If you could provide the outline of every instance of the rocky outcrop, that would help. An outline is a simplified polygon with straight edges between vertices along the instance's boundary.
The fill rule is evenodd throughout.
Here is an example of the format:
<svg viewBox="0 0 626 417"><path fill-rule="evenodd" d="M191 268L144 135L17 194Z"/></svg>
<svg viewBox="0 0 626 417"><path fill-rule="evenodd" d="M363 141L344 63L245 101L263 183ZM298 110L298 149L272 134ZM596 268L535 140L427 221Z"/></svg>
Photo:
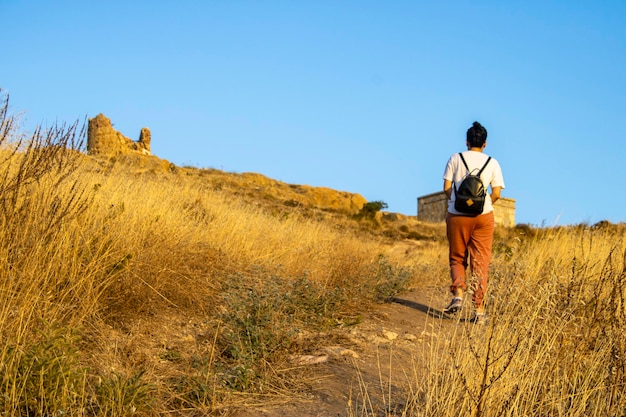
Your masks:
<svg viewBox="0 0 626 417"><path fill-rule="evenodd" d="M110 120L102 114L88 120L87 150L89 155L101 155L107 158L97 158L100 164L109 168L116 164L124 166L132 166L135 173L148 173L175 172L185 176L194 175L202 176L205 182L220 190L231 190L238 195L250 196L257 200L260 194L265 200L285 206L311 208L353 214L357 214L368 201L359 194L334 190L326 187L314 187L306 185L287 184L256 173L235 174L216 170L204 170L188 167L181 169L170 163L155 156L145 157L141 155L151 155L151 131L147 128L141 129L138 141L133 141L114 129Z"/></svg>
<svg viewBox="0 0 626 417"><path fill-rule="evenodd" d="M151 139L151 135L150 130L146 127L141 129L139 141L134 141L126 137L112 127L111 120L102 114L98 114L96 117L89 119L88 124L87 150L90 155L120 155L137 153L147 155L151 155L150 143Z"/></svg>
<svg viewBox="0 0 626 417"><path fill-rule="evenodd" d="M279 200L283 200L286 205L293 206L299 206L334 210L350 214L354 214L358 213L367 201L364 197L359 194L339 191L325 187L315 187L307 185L301 185L287 184L267 177L257 173L244 173L237 175L243 180L238 187L250 187L256 192Z"/></svg>

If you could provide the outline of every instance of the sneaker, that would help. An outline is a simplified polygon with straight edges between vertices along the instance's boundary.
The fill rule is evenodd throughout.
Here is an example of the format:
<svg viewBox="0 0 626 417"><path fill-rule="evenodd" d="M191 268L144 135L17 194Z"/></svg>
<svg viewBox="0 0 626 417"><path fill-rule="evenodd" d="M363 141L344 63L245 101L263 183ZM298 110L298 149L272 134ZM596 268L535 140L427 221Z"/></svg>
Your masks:
<svg viewBox="0 0 626 417"><path fill-rule="evenodd" d="M443 310L444 313L449 314L455 313L462 309L463 302L463 298L455 297L451 300L451 301L449 305Z"/></svg>
<svg viewBox="0 0 626 417"><path fill-rule="evenodd" d="M488 317L486 313L482 313L474 312L473 319L472 317L472 322L479 325L486 325L488 322Z"/></svg>

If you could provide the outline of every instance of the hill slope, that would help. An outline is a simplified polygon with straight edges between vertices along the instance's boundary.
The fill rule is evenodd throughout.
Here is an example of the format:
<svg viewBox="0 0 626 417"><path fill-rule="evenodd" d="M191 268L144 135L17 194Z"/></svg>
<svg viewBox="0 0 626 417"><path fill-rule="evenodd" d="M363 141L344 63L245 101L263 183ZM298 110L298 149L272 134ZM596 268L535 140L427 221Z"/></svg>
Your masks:
<svg viewBox="0 0 626 417"><path fill-rule="evenodd" d="M487 303L490 319L486 327L468 321L471 305L456 317L441 316L438 308L447 300L448 272L444 225L422 225L412 218L330 208L340 197L323 197L301 186L285 185L255 174L234 174L174 166L157 158L132 155L93 157L78 151L75 126L38 130L31 136L21 135L0 107L0 309L0 388L0 415L36 415L195 416L214 415L386 415L620 415L626 404L624 390L626 305L624 225L601 224L549 229L496 229Z"/></svg>

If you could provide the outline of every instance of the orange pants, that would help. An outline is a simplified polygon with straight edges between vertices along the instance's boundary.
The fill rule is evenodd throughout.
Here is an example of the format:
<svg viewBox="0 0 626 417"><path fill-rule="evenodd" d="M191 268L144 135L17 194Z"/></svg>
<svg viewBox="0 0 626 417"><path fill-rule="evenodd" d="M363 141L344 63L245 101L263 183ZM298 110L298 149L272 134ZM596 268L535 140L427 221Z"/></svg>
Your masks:
<svg viewBox="0 0 626 417"><path fill-rule="evenodd" d="M491 212L474 217L458 215L448 213L446 221L447 227L447 236L449 244L449 260L452 283L450 289L453 293L458 288L467 291L466 273L469 258L470 273L473 279L472 286L473 293L472 300L476 308L481 306L487 289L489 264L490 264L494 229L494 214Z"/></svg>

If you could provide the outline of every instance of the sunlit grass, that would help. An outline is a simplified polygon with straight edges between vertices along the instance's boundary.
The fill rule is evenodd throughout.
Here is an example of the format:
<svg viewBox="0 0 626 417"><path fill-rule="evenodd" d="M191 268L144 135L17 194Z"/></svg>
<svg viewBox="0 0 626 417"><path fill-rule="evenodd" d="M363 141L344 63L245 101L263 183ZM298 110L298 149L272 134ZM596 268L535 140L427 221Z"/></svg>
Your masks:
<svg viewBox="0 0 626 417"><path fill-rule="evenodd" d="M394 265L385 255L385 244L359 233L353 219L345 220L347 227L338 227L338 220L327 223L304 212L268 209L207 184L202 175L187 176L184 171L168 169L159 171L87 157L79 151L80 134L74 126L39 130L30 136L20 134L6 104L2 113L0 185L2 217L0 226L0 334L3 339L0 362L3 373L0 407L3 415L100 415L159 414L161 410L196 409L211 412L237 400L232 393L243 392L263 398L285 396L293 379L285 372L276 372L291 355L316 343L302 344L303 337L358 320L361 313L408 286L411 277L409 269Z"/></svg>
<svg viewBox="0 0 626 417"><path fill-rule="evenodd" d="M624 378L626 345L623 335L626 318L625 312L626 250L623 226L607 225L597 227L581 226L536 231L536 235L502 241L494 262L488 304L490 319L486 326L476 325L463 315L451 326L440 318L430 317L427 325L434 335L416 355L410 386L403 401L402 416L526 416L530 415L583 416L622 415L626 405ZM368 412L364 401L353 408L353 415L377 415Z"/></svg>
<svg viewBox="0 0 626 417"><path fill-rule="evenodd" d="M86 156L80 151L78 126L59 127L24 136L4 105L0 114L0 325L1 415L161 415L166 412L192 415L219 414L232 405L285 402L302 386L302 370L288 361L295 355L308 353L333 336L333 330L359 323L366 311L410 287L447 286L447 251L442 226L360 219L343 213L278 204L276 197L259 199L227 190L208 180L208 171L179 169L159 160L145 158L145 167ZM519 228L497 232L488 302L491 322L483 328L462 320L453 323L429 316L429 334L433 335L415 355L415 367L389 376L412 380L402 398L393 397L394 413L409 416L437 416L618 415L625 405L624 380L624 226L606 224L552 229ZM377 415L367 386L351 402L354 415ZM382 388L375 395L392 396Z"/></svg>

